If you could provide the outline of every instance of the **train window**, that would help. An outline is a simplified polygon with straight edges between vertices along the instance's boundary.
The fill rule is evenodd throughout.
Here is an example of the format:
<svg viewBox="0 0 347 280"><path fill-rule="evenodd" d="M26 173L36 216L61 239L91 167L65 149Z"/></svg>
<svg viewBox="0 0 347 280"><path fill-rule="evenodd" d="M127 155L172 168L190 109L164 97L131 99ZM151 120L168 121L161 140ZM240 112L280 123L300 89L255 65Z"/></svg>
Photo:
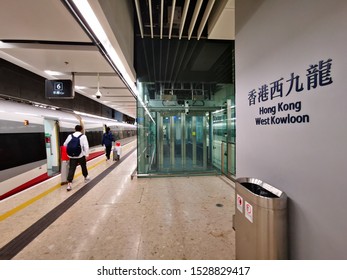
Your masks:
<svg viewBox="0 0 347 280"><path fill-rule="evenodd" d="M103 133L102 131L86 131L86 133L85 133L87 137L89 144L90 147L101 145L102 141L102 137Z"/></svg>
<svg viewBox="0 0 347 280"><path fill-rule="evenodd" d="M0 134L0 170L4 170L10 168L46 159L46 155L45 140L44 133L7 133L5 134Z"/></svg>
<svg viewBox="0 0 347 280"><path fill-rule="evenodd" d="M116 140L120 139L119 134L119 132L117 131L112 131L113 134L115 139Z"/></svg>

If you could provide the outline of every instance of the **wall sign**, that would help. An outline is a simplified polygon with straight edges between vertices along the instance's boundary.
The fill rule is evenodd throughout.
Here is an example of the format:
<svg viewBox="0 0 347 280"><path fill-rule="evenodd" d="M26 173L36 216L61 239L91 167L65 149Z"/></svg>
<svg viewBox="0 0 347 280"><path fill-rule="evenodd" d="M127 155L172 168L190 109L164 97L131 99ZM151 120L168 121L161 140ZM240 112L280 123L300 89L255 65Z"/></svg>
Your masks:
<svg viewBox="0 0 347 280"><path fill-rule="evenodd" d="M252 224L253 222L253 208L251 204L246 201L245 202L245 216Z"/></svg>
<svg viewBox="0 0 347 280"><path fill-rule="evenodd" d="M302 113L303 105L301 100L296 102L285 102L284 98L291 94L297 94L300 98L304 94L309 93L311 89L314 89L318 87L327 86L333 83L331 75L332 59L320 60L318 64L312 64L307 68L306 77L302 78L298 75L292 72L286 81L283 77L268 84L261 85L258 89L258 92L255 88L248 93L248 98L249 106L254 106L259 105L258 115L255 118L255 125L273 125L309 123L310 121L310 115ZM268 105L270 101L278 101L273 105ZM300 81L305 80L305 83Z"/></svg>

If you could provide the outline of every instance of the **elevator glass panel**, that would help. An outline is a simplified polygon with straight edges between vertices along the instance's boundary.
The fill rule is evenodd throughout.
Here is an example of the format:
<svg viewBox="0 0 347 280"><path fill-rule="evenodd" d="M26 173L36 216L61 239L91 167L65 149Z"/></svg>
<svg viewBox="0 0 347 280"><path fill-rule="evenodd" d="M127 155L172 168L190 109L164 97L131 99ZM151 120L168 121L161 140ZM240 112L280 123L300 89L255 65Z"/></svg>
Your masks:
<svg viewBox="0 0 347 280"><path fill-rule="evenodd" d="M192 171L199 171L207 169L207 142L206 123L206 119L205 115L186 115L180 112L175 113L160 113L159 120L158 146L159 166L159 172Z"/></svg>

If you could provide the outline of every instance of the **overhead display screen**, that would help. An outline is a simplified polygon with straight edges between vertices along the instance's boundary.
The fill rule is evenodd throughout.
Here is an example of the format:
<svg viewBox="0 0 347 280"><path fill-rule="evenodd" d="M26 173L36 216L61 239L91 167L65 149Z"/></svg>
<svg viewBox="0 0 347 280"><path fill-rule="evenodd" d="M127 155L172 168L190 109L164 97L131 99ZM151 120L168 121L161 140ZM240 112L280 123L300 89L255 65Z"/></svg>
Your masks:
<svg viewBox="0 0 347 280"><path fill-rule="evenodd" d="M51 99L70 99L74 98L74 95L73 84L71 80L46 80L45 83L45 94L46 98Z"/></svg>

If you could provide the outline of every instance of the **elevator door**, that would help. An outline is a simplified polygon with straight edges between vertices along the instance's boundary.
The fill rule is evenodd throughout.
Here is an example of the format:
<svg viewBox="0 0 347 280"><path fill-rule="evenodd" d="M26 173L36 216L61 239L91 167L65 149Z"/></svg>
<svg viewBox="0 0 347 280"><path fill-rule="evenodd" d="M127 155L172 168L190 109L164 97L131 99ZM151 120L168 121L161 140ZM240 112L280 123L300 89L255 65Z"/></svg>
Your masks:
<svg viewBox="0 0 347 280"><path fill-rule="evenodd" d="M159 117L158 134L158 154L159 172L182 172L201 171L207 169L207 146L206 119L205 115L200 115L196 114L188 115L179 112L175 113L169 112L171 113L158 113Z"/></svg>

